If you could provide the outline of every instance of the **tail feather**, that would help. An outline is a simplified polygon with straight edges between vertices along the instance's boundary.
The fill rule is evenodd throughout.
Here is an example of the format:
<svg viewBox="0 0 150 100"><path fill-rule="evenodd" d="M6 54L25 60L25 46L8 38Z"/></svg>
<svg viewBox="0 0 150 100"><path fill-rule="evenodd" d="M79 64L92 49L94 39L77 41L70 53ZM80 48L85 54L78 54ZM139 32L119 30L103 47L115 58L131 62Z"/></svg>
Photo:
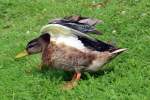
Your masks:
<svg viewBox="0 0 150 100"><path fill-rule="evenodd" d="M110 53L113 54L117 54L127 50L127 48L122 48L124 49L118 49Z"/></svg>

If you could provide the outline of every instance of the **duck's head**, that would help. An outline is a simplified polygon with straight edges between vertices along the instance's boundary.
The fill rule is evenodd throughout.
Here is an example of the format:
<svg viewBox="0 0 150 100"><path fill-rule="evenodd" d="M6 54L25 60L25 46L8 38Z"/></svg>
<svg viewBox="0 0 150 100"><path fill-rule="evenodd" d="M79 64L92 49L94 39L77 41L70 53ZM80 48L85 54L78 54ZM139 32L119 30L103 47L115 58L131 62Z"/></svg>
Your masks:
<svg viewBox="0 0 150 100"><path fill-rule="evenodd" d="M50 43L50 34L49 33L45 33L43 34L37 38L34 39L29 42L28 43L24 51L16 55L16 58L20 58L25 56L39 53Z"/></svg>

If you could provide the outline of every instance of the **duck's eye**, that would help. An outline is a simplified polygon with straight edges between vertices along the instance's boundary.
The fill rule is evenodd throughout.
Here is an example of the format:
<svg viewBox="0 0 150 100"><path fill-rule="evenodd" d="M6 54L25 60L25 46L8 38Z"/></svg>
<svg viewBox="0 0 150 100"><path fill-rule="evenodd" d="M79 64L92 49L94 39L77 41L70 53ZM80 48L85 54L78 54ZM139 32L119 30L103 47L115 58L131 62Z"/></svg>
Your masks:
<svg viewBox="0 0 150 100"><path fill-rule="evenodd" d="M31 48L36 46L39 45L35 42L28 44L27 48Z"/></svg>
<svg viewBox="0 0 150 100"><path fill-rule="evenodd" d="M34 47L34 45L29 45L28 48L30 48Z"/></svg>

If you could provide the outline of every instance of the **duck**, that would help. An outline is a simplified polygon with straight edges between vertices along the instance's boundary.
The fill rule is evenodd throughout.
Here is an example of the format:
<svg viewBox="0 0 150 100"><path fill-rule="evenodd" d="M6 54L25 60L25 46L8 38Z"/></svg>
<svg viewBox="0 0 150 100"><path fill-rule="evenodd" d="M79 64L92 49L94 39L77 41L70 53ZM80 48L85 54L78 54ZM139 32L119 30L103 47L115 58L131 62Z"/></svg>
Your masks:
<svg viewBox="0 0 150 100"><path fill-rule="evenodd" d="M125 48L117 48L117 47L99 40L87 34L83 33L82 32L65 26L58 24L48 24L41 29L42 34L38 37L30 41L27 45L23 53L19 53L16 57L16 58L20 58L24 56L29 55L40 53L41 53L42 56L41 61L42 59L41 65L41 69L45 67L43 66L47 66L50 68L61 69L66 71L73 72L74 74L71 81L67 82L64 87L68 89L73 88L77 85L77 83L80 79L82 73L87 71L88 72L95 72L100 70L105 64L109 62L124 51L128 50Z"/></svg>

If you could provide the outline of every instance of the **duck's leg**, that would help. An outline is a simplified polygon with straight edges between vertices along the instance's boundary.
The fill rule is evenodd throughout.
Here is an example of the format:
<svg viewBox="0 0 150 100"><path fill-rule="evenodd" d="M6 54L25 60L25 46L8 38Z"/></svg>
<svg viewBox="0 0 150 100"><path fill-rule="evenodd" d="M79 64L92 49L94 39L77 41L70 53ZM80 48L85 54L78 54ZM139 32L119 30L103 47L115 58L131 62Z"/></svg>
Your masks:
<svg viewBox="0 0 150 100"><path fill-rule="evenodd" d="M67 90L65 89L71 89L75 87L76 85L77 87L77 82L80 80L81 74L80 72L75 72L72 78L72 80L66 83L63 88L63 89Z"/></svg>
<svg viewBox="0 0 150 100"><path fill-rule="evenodd" d="M80 72L75 72L73 76L71 81L76 81L80 80L81 74Z"/></svg>

